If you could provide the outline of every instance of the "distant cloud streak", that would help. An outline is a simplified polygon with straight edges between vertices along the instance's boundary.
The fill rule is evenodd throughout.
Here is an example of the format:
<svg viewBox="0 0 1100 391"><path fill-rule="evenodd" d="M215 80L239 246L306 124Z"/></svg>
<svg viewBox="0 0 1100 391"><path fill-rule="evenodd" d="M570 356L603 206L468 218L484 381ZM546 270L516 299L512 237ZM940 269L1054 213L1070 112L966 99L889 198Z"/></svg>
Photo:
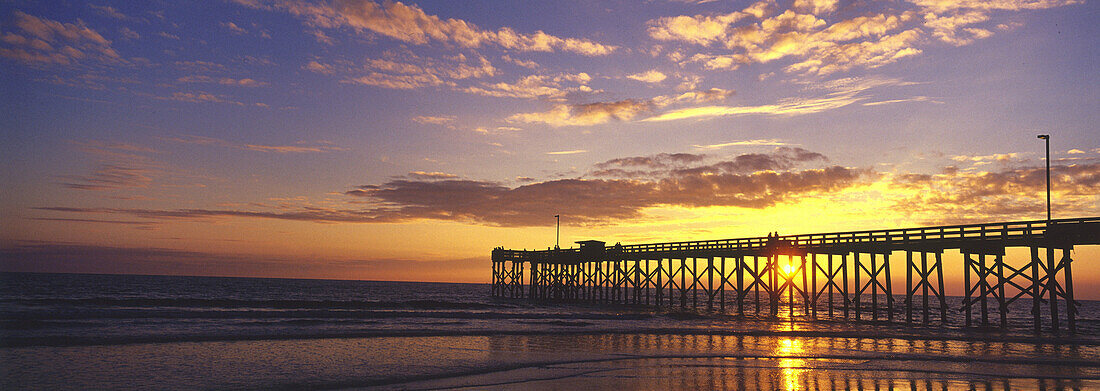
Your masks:
<svg viewBox="0 0 1100 391"><path fill-rule="evenodd" d="M694 148L707 150L714 149L719 149L732 146L774 146L791 145L788 143L778 139L757 139L753 140L734 141L723 143L704 145L693 145Z"/></svg>
<svg viewBox="0 0 1100 391"><path fill-rule="evenodd" d="M0 36L0 56L31 64L45 64L72 65L78 63L90 63L122 64L126 62L112 46L111 42L79 20L75 23L65 23L33 16L19 11L14 11L14 24L18 32L8 32Z"/></svg>
<svg viewBox="0 0 1100 391"><path fill-rule="evenodd" d="M343 151L347 149L334 145L330 142L325 141L312 143L300 141L295 145L267 145L244 143L237 143L221 139L199 136L185 135L187 136L171 137L166 140L185 144L206 145L211 145L260 152L283 153L319 153Z"/></svg>

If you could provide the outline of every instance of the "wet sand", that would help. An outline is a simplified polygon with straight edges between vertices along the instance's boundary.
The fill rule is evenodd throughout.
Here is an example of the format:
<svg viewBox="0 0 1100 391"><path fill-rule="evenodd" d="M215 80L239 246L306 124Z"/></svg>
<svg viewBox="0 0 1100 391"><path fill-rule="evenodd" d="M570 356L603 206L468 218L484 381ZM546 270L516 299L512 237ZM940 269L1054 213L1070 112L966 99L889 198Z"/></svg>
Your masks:
<svg viewBox="0 0 1100 391"><path fill-rule="evenodd" d="M331 339L162 343L91 346L0 348L0 367L4 367L3 389L457 389L836 389L1100 389L1100 345L1033 342L927 340L881 337L875 338L774 335L744 335L595 333L591 334L341 338Z"/></svg>
<svg viewBox="0 0 1100 391"><path fill-rule="evenodd" d="M1100 384L1096 379L1081 379L1067 371L1062 371L1070 377L1050 377L1037 371L1039 367L947 363L815 358L643 358L547 365L485 374L424 381L418 381L364 389L421 390L435 389L611 390L659 389L668 390L889 390L898 389L939 390L963 390L1096 389Z"/></svg>

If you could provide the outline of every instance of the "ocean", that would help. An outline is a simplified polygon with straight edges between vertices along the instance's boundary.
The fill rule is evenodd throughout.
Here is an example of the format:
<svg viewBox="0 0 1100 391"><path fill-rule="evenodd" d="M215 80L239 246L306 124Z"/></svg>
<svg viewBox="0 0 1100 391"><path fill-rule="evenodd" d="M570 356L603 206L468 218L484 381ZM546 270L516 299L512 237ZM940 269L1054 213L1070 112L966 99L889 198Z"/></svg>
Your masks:
<svg viewBox="0 0 1100 391"><path fill-rule="evenodd" d="M1011 312L1010 328L963 328L957 298L951 298L948 326L905 325L902 306L895 304L895 323L813 319L781 309L779 318L733 316L713 310L674 307L545 303L490 297L489 284L433 283L162 276L0 273L0 390L115 389L723 389L1100 389L1100 302L1081 301L1077 334L1032 334L1029 310Z"/></svg>

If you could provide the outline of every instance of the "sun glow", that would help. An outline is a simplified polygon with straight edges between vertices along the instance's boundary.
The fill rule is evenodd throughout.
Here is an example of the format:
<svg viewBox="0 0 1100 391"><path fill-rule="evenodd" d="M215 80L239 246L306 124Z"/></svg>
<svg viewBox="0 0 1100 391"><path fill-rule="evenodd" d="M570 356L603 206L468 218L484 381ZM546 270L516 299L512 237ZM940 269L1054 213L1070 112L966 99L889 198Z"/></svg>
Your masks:
<svg viewBox="0 0 1100 391"><path fill-rule="evenodd" d="M794 274L795 272L795 267L791 264L784 264L786 265L782 265L781 269L782 273L786 276L790 276Z"/></svg>

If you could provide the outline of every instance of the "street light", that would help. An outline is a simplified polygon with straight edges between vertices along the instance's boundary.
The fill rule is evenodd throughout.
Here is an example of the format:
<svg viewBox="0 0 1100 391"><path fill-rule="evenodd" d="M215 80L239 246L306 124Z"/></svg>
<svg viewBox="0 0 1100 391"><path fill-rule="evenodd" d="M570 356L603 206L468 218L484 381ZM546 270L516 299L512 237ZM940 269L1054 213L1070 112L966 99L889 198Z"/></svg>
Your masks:
<svg viewBox="0 0 1100 391"><path fill-rule="evenodd" d="M1052 218L1051 207L1051 190L1050 167L1050 145L1049 140L1050 136L1047 134L1042 135L1038 135L1037 138L1045 140L1046 148L1046 184L1047 206L1047 219L1049 224Z"/></svg>
<svg viewBox="0 0 1100 391"><path fill-rule="evenodd" d="M559 244L560 240L560 215L555 215L556 221L556 234L555 249L556 249L560 248Z"/></svg>

